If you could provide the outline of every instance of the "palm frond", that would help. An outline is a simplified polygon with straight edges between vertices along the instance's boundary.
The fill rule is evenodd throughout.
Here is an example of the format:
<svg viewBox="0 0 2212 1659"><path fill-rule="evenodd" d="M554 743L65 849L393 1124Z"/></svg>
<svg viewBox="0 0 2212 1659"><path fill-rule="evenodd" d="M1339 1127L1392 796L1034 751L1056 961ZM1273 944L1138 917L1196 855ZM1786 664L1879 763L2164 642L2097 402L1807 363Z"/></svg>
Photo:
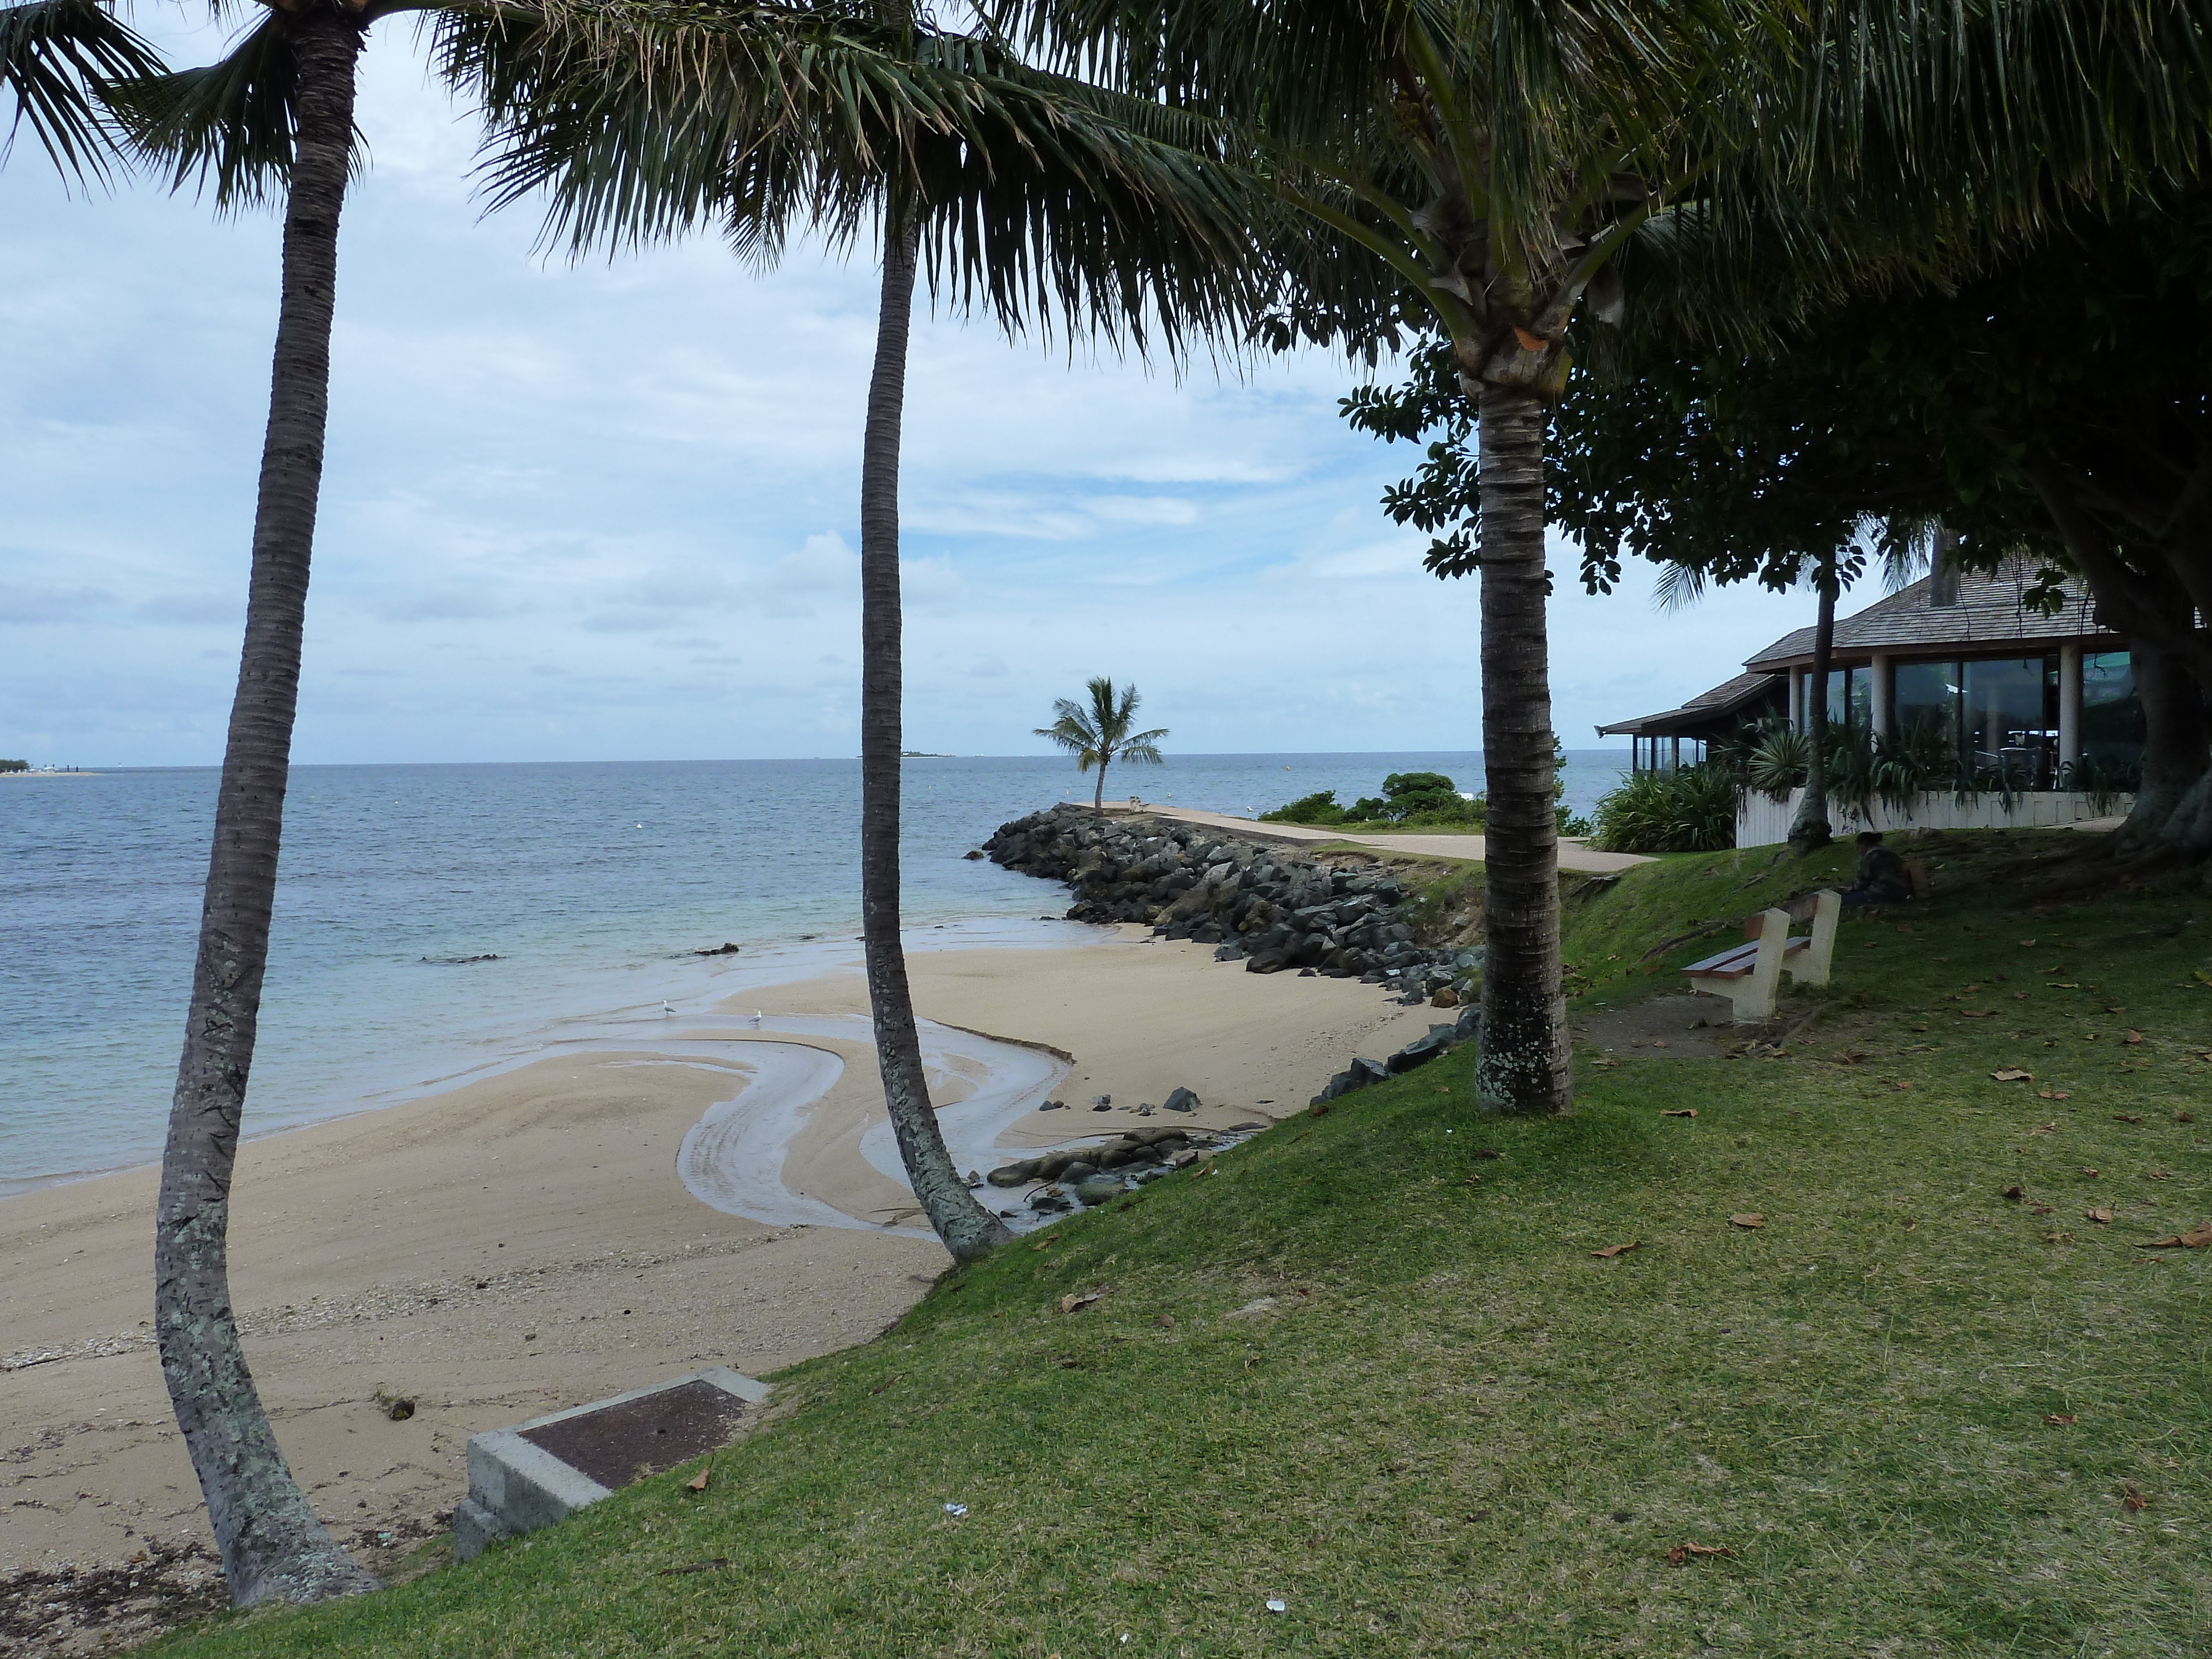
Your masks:
<svg viewBox="0 0 2212 1659"><path fill-rule="evenodd" d="M295 130L293 106L296 72L293 51L283 33L282 15L272 9L234 39L222 59L211 65L141 79L119 86L113 100L133 149L167 171L173 190L191 184L204 193L211 185L216 206L226 210L255 205L280 193L289 176Z"/></svg>
<svg viewBox="0 0 2212 1659"><path fill-rule="evenodd" d="M772 260L794 225L810 223L834 244L849 245L894 215L918 219L931 288L942 302L988 313L1010 330L1032 326L1179 347L1194 334L1220 338L1248 325L1269 291L1251 229L1265 193L1209 158L1210 130L1200 118L1033 70L995 39L886 24L871 12L769 0L559 0L531 15L451 15L440 24L440 62L448 78L477 92L489 120L483 186L494 208L545 192L548 239L570 250L628 246L698 228L719 229L742 255Z"/></svg>
<svg viewBox="0 0 2212 1659"><path fill-rule="evenodd" d="M104 104L107 87L113 82L160 75L165 67L153 47L99 0L27 0L27 3L0 7L0 78L14 101L7 139L0 144L0 158L4 158L21 125L27 122L49 158L66 177L104 179L116 143Z"/></svg>

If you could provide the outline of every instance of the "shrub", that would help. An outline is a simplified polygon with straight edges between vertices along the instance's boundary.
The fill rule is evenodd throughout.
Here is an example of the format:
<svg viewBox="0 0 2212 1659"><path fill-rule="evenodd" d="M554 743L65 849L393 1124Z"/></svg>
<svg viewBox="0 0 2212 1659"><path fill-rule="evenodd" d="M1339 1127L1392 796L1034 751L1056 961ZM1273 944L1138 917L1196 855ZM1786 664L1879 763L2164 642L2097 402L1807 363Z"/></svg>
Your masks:
<svg viewBox="0 0 2212 1659"><path fill-rule="evenodd" d="M1737 790L1728 769L1717 764L1635 773L1597 802L1594 845L1602 851L1640 854L1721 850L1734 847Z"/></svg>
<svg viewBox="0 0 2212 1659"><path fill-rule="evenodd" d="M1346 811L1337 802L1334 790L1323 790L1302 798L1279 808L1259 814L1259 822L1282 823L1307 825L1333 825L1344 823L1347 817Z"/></svg>

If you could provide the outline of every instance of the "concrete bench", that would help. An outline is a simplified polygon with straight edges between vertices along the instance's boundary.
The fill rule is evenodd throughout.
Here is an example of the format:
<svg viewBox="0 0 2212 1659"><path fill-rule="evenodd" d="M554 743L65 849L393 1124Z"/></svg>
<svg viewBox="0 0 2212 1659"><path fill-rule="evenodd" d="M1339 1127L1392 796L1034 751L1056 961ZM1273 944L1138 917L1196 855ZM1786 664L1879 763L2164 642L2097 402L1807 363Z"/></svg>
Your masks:
<svg viewBox="0 0 2212 1659"><path fill-rule="evenodd" d="M1694 990L1729 999L1735 1024L1755 1023L1772 1017L1778 981L1784 972L1799 983L1822 985L1828 983L1841 901L1839 893L1824 889L1816 896L1811 934L1792 938L1790 934L1790 918L1787 911L1772 908L1761 913L1759 936L1685 968L1682 971Z"/></svg>

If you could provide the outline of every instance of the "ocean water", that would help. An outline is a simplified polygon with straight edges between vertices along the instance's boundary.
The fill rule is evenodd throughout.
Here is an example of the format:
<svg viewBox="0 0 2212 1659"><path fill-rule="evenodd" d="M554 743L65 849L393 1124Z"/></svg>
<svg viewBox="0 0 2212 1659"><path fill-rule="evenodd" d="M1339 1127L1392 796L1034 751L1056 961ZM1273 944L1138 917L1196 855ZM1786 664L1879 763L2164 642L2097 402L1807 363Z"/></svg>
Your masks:
<svg viewBox="0 0 2212 1659"><path fill-rule="evenodd" d="M680 1009L857 959L859 766L855 760L297 768L295 771L246 1131L259 1133L403 1098L540 1048L576 1019L659 1021L664 1000ZM187 1001L216 781L214 769L174 769L0 781L0 1193L159 1158ZM1065 890L961 857L1007 818L1091 793L1091 781L1057 757L911 759L905 766L904 909L910 946L1079 942L1091 930L1059 921ZM1479 754L1172 756L1165 767L1109 774L1109 793L1247 816L1324 787L1350 801L1393 771L1437 770L1480 788ZM1568 799L1584 810L1624 769L1610 752L1570 754ZM734 958L695 956L727 941L744 947Z"/></svg>

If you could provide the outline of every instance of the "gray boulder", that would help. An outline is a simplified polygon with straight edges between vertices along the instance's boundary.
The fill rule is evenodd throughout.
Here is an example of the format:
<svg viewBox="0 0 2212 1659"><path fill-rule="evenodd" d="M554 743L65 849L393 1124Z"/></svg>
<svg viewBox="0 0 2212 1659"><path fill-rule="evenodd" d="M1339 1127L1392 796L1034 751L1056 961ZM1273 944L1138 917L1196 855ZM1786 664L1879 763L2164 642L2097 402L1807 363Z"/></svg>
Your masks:
<svg viewBox="0 0 2212 1659"><path fill-rule="evenodd" d="M1076 1198L1086 1206L1094 1206L1108 1202L1122 1195L1127 1188L1120 1177L1099 1177L1082 1181L1074 1188Z"/></svg>
<svg viewBox="0 0 2212 1659"><path fill-rule="evenodd" d="M1186 1087L1176 1087L1162 1104L1164 1110L1188 1113L1196 1110L1201 1103L1193 1091Z"/></svg>

